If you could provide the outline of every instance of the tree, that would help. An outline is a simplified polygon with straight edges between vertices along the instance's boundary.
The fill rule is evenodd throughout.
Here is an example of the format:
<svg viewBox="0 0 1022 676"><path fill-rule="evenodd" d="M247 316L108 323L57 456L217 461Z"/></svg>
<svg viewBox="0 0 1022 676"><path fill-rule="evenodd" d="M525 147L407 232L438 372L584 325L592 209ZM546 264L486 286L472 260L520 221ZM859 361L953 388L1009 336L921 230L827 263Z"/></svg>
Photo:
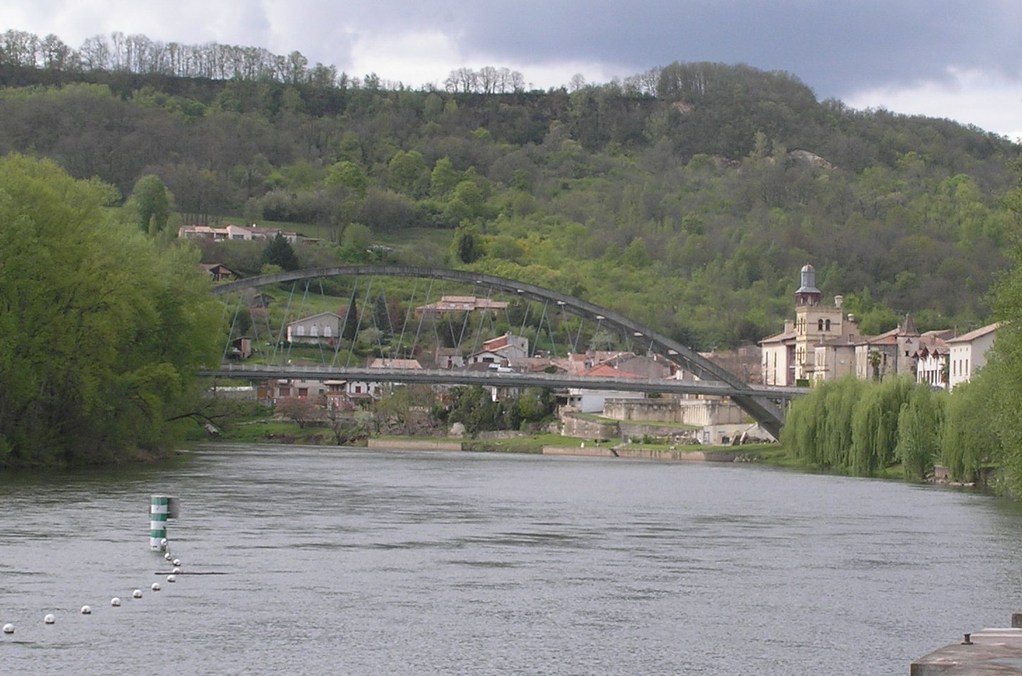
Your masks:
<svg viewBox="0 0 1022 676"><path fill-rule="evenodd" d="M468 264L475 261L483 255L482 247L475 226L462 225L458 228L453 241L453 250L457 259L463 263Z"/></svg>
<svg viewBox="0 0 1022 676"><path fill-rule="evenodd" d="M276 236L268 242L263 251L261 259L262 264L278 265L282 270L289 271L298 269L299 265L296 255L293 248L290 243L279 231Z"/></svg>
<svg viewBox="0 0 1022 676"><path fill-rule="evenodd" d="M934 393L927 385L918 385L910 391L908 402L902 406L898 419L898 438L896 454L901 463L904 476L909 479L922 480L932 471L934 463L940 452L940 443L945 401L944 393Z"/></svg>
<svg viewBox="0 0 1022 676"><path fill-rule="evenodd" d="M150 174L139 179L135 184L130 201L136 212L138 225L141 230L150 234L161 232L165 229L170 215L172 199L164 183L158 176Z"/></svg>
<svg viewBox="0 0 1022 676"><path fill-rule="evenodd" d="M115 220L121 214L104 209L118 197L115 188L95 181L75 181L54 163L14 155L0 159L0 313L0 466L90 463L129 458L140 451L155 453L168 449L181 430L177 422L198 404L197 370L217 362L225 336L220 320L220 303L209 294L209 279L199 272L197 255L189 248L160 250L131 223Z"/></svg>
<svg viewBox="0 0 1022 676"><path fill-rule="evenodd" d="M286 397L278 400L275 406L275 410L276 414L293 421L301 428L305 428L309 424L318 418L320 414L319 409L314 403L305 398L295 397Z"/></svg>
<svg viewBox="0 0 1022 676"><path fill-rule="evenodd" d="M871 349L867 355L867 361L871 368L872 376L873 380L880 380L880 367L882 360L882 355L879 351Z"/></svg>
<svg viewBox="0 0 1022 676"><path fill-rule="evenodd" d="M343 323L341 331L341 336L343 339L353 343L358 334L359 328L359 323L357 306L355 298L353 293L350 299L348 308L343 318Z"/></svg>
<svg viewBox="0 0 1022 676"><path fill-rule="evenodd" d="M430 192L434 197L443 198L450 194L461 179L461 174L455 170L452 162L449 157L442 157L436 161L430 176Z"/></svg>
<svg viewBox="0 0 1022 676"><path fill-rule="evenodd" d="M429 183L430 175L422 154L414 150L408 152L398 151L391 159L388 165L389 186L396 191L412 197L420 197L425 193Z"/></svg>

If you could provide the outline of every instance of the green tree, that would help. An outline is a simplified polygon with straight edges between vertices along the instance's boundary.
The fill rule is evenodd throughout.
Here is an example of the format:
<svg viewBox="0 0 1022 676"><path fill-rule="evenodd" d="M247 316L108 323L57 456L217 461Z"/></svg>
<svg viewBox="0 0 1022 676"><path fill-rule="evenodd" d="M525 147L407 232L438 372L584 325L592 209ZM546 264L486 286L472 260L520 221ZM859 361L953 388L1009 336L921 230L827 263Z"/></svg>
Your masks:
<svg viewBox="0 0 1022 676"><path fill-rule="evenodd" d="M113 221L116 213L103 209L116 199L116 189L94 181L75 181L54 163L10 155L0 160L0 385L0 466L103 462L166 450L181 430L176 421L197 406L196 373L200 366L216 364L225 335L220 322L219 302L209 295L209 280L198 271L198 257L188 248L161 250L132 223Z"/></svg>
<svg viewBox="0 0 1022 676"><path fill-rule="evenodd" d="M399 151L392 157L388 165L389 186L396 191L412 197L421 197L425 194L429 181L430 175L423 157L418 151L413 150L407 152Z"/></svg>
<svg viewBox="0 0 1022 676"><path fill-rule="evenodd" d="M444 157L437 160L431 173L430 182L430 192L432 196L439 198L444 198L450 194L461 179L461 174L455 170L452 162L449 157Z"/></svg>
<svg viewBox="0 0 1022 676"><path fill-rule="evenodd" d="M476 227L469 225L463 225L458 227L453 242L453 252L458 260L466 264L473 263L483 255L482 245Z"/></svg>
<svg viewBox="0 0 1022 676"><path fill-rule="evenodd" d="M939 454L945 397L943 392L935 394L928 386L918 385L910 391L908 402L902 406L898 419L898 438L896 454L902 464L903 474L910 479L923 480L932 471L935 461Z"/></svg>
<svg viewBox="0 0 1022 676"><path fill-rule="evenodd" d="M172 198L164 183L158 176L150 174L142 177L135 184L133 192L129 202L133 207L136 214L138 225L141 231L151 234L162 232L166 227L171 209Z"/></svg>
<svg viewBox="0 0 1022 676"><path fill-rule="evenodd" d="M328 184L336 184L345 186L349 188L362 198L365 195L369 182L367 175L361 166L351 161L343 160L330 167L325 182Z"/></svg>
<svg viewBox="0 0 1022 676"><path fill-rule="evenodd" d="M355 298L353 293L350 299L348 308L343 318L343 323L341 331L341 336L343 339L353 343L358 334L359 328L358 310Z"/></svg>
<svg viewBox="0 0 1022 676"><path fill-rule="evenodd" d="M289 271L299 269L299 263L293 247L290 243L279 231L274 238L268 241L262 253L261 262L264 265L268 264L279 266L282 270Z"/></svg>
<svg viewBox="0 0 1022 676"><path fill-rule="evenodd" d="M958 384L948 398L941 442L940 461L955 481L972 482L978 479L981 468L1004 455L997 426L997 407L991 407L988 402L995 402L997 397L993 390L998 384L995 370L984 369L970 382Z"/></svg>

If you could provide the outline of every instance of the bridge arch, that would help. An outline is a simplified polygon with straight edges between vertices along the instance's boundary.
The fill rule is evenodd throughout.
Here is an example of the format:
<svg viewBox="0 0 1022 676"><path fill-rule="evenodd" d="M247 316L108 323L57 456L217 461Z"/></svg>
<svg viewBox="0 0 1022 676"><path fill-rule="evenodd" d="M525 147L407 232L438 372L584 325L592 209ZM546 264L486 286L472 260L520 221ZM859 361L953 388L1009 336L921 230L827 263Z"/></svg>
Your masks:
<svg viewBox="0 0 1022 676"><path fill-rule="evenodd" d="M777 439L783 424L783 410L776 402L730 372L700 355L693 350L632 320L617 312L562 293L524 282L476 272L441 268L388 265L346 265L276 273L247 278L214 286L211 293L218 296L267 285L329 277L374 276L429 278L461 283L485 285L508 293L539 302L554 302L560 307L584 318L608 325L623 335L641 336L644 342L648 339L648 349L680 364L701 379L725 383L732 388L731 399Z"/></svg>

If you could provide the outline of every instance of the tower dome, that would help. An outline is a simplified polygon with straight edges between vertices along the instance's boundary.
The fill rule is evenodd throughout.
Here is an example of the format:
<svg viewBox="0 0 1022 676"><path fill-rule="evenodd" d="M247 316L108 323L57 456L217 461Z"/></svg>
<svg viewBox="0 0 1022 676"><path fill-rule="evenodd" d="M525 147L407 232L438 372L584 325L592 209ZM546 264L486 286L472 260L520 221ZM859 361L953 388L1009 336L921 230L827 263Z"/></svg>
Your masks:
<svg viewBox="0 0 1022 676"><path fill-rule="evenodd" d="M818 304L822 293L815 287L815 270L812 265L806 264L801 268L800 275L800 287L796 290L795 295L796 305L809 305L814 306Z"/></svg>

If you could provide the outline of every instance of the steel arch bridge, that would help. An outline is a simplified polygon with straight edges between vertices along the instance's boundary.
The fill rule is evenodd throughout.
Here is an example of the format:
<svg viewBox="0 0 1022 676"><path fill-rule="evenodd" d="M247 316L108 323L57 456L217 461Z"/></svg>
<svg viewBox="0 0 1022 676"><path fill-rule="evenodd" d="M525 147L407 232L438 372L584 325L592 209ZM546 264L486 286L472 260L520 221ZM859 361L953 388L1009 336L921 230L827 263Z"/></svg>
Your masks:
<svg viewBox="0 0 1022 676"><path fill-rule="evenodd" d="M514 296L544 303L553 302L559 307L583 318L607 325L622 335L641 338L649 351L660 354L679 364L702 380L720 384L711 387L712 392L728 396L776 439L784 422L784 409L780 403L799 393L748 385L734 374L698 354L693 350L614 311L565 294L521 281L468 271L428 267L413 267L393 265L347 265L268 274L220 284L212 288L213 295L222 296L262 286L322 278L354 276L424 278L495 288ZM294 369L296 375L308 375L299 369ZM222 370L214 373L225 375L230 374ZM274 372L281 376L281 368Z"/></svg>

